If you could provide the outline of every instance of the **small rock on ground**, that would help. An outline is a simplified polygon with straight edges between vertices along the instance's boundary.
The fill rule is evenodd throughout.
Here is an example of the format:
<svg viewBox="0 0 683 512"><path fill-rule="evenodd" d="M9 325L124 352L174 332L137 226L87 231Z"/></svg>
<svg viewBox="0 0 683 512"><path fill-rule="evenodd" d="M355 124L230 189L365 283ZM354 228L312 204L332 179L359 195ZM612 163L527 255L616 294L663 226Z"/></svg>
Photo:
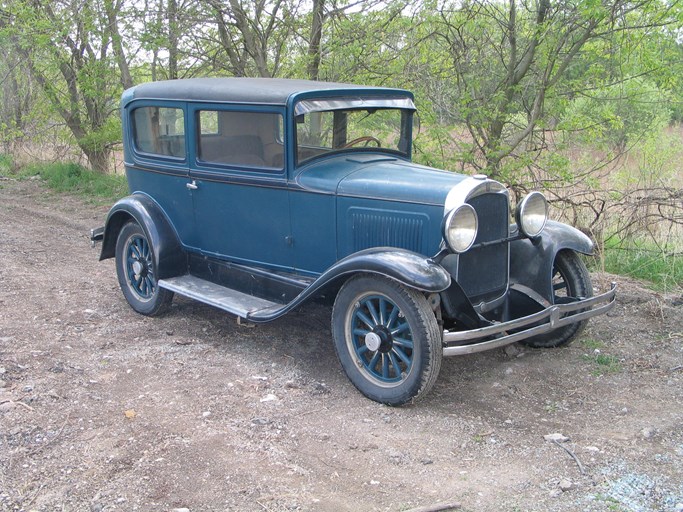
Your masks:
<svg viewBox="0 0 683 512"><path fill-rule="evenodd" d="M544 439L548 441L565 442L569 440L569 438L564 435L560 433L554 433L550 434L544 435Z"/></svg>
<svg viewBox="0 0 683 512"><path fill-rule="evenodd" d="M560 490L564 492L571 490L574 486L571 480L565 478L565 479L560 480L559 485Z"/></svg>

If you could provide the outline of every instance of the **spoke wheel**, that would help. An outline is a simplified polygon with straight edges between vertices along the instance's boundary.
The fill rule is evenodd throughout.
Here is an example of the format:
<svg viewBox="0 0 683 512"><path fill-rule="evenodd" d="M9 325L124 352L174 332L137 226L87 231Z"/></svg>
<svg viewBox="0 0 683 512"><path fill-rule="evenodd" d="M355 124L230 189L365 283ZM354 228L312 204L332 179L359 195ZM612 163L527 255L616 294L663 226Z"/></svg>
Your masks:
<svg viewBox="0 0 683 512"><path fill-rule="evenodd" d="M554 300L554 304L559 304L571 302L577 298L587 298L593 295L592 285L589 273L584 263L574 251L565 250L558 253L554 261L552 281ZM566 345L573 341L581 332L589 320L583 320L522 341L526 345L538 348L551 348Z"/></svg>
<svg viewBox="0 0 683 512"><path fill-rule="evenodd" d="M145 315L156 315L167 309L171 302L173 294L167 290L158 287L155 269L153 249L143 231L137 223L129 222L122 229L117 240L116 253L117 276L124 296L134 310Z"/></svg>
<svg viewBox="0 0 683 512"><path fill-rule="evenodd" d="M390 405L400 405L419 398L428 392L434 384L440 368L442 355L441 335L434 315L423 294L385 278L373 276L361 276L350 279L342 288L336 299L332 317L332 327L337 353L343 368L351 381L364 395L376 401Z"/></svg>

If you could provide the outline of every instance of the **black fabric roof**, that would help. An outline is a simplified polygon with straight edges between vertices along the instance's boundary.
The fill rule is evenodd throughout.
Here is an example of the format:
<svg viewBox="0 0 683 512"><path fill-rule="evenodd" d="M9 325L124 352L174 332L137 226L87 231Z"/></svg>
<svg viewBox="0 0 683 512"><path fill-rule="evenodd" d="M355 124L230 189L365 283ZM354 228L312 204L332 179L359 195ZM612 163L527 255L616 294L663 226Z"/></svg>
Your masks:
<svg viewBox="0 0 683 512"><path fill-rule="evenodd" d="M226 101L248 103L277 104L286 104L288 98L294 94L311 91L331 91L335 90L346 91L360 89L370 92L375 91L381 91L399 93L403 96L407 92L397 89L354 85L349 84L303 80L258 78L195 78L144 83L137 86L123 95L133 99L147 98L152 99L176 99L202 101Z"/></svg>

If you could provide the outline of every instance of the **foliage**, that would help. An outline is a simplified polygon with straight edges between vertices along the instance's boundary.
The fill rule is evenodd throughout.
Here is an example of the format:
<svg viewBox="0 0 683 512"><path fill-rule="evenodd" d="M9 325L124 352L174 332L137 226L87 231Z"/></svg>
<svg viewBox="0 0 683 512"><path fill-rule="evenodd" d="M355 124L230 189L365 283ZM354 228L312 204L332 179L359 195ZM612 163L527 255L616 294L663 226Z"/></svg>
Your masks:
<svg viewBox="0 0 683 512"><path fill-rule="evenodd" d="M60 1L47 3L13 0L1 3L0 18L0 37L19 59L12 71L14 76L23 71L40 87L54 114L60 117L70 131L76 143L87 157L92 167L106 173L109 157L110 146L120 138L102 140L102 134L112 135L105 127L117 113L113 100L120 95L119 80L114 70L115 63L108 51L111 39L110 24L104 12L89 2L79 6L67 1Z"/></svg>
<svg viewBox="0 0 683 512"><path fill-rule="evenodd" d="M13 160L10 155L0 154L0 176L7 176L13 169Z"/></svg>
<svg viewBox="0 0 683 512"><path fill-rule="evenodd" d="M24 178L38 176L52 189L58 192L73 193L102 200L102 202L111 203L127 194L127 184L124 176L116 175L105 175L91 171L75 163L55 163L53 164L32 164L19 171L19 177Z"/></svg>
<svg viewBox="0 0 683 512"><path fill-rule="evenodd" d="M652 134L659 134L668 124L672 116L667 96L654 83L641 79L635 79L622 83L598 88L590 93L578 97L568 105L558 129L565 130L574 142L592 143L595 148L626 148L629 143L633 144Z"/></svg>
<svg viewBox="0 0 683 512"><path fill-rule="evenodd" d="M653 243L651 239L640 239L634 238L623 240L614 238L608 241L605 245L602 257L602 263L606 271L617 274L646 280L654 284L657 289L664 290L672 290L683 286L683 253L680 247L659 247Z"/></svg>

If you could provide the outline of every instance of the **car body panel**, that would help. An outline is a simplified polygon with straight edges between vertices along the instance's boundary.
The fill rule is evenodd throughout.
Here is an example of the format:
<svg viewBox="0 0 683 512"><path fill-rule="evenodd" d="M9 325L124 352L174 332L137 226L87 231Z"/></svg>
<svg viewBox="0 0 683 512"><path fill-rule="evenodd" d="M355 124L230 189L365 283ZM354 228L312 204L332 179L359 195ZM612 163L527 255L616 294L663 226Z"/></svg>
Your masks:
<svg viewBox="0 0 683 512"><path fill-rule="evenodd" d="M169 220L183 246L188 247L197 247L197 235L195 227L193 208L193 197L191 191L187 189L188 178L186 174L171 172L167 173L152 172L147 168L130 165L125 169L132 197L141 194L147 195L146 190L154 190L154 202Z"/></svg>
<svg viewBox="0 0 683 512"><path fill-rule="evenodd" d="M296 298L284 306L256 312L249 315L248 319L257 322L266 322L279 318L336 281L358 273L369 274L375 274L393 279L409 287L428 293L437 293L446 289L451 283L451 276L442 267L432 260L415 253L391 247L376 247L360 251L340 260L322 274Z"/></svg>
<svg viewBox="0 0 683 512"><path fill-rule="evenodd" d="M551 302L553 297L552 281L553 265L556 254L562 250L569 249L589 256L593 251L593 244L589 237L574 227L554 221L549 220L540 236L534 240L524 239L515 240L511 243L510 280L512 284L522 284L538 293L546 300Z"/></svg>
<svg viewBox="0 0 683 512"><path fill-rule="evenodd" d="M152 253L156 276L160 279L177 275L185 271L187 264L186 254L182 249L179 238L170 220L160 206L150 197L142 193L136 193L119 200L110 210L106 220L100 260L113 257L119 232L126 222L135 221L141 226L149 242L156 250Z"/></svg>

